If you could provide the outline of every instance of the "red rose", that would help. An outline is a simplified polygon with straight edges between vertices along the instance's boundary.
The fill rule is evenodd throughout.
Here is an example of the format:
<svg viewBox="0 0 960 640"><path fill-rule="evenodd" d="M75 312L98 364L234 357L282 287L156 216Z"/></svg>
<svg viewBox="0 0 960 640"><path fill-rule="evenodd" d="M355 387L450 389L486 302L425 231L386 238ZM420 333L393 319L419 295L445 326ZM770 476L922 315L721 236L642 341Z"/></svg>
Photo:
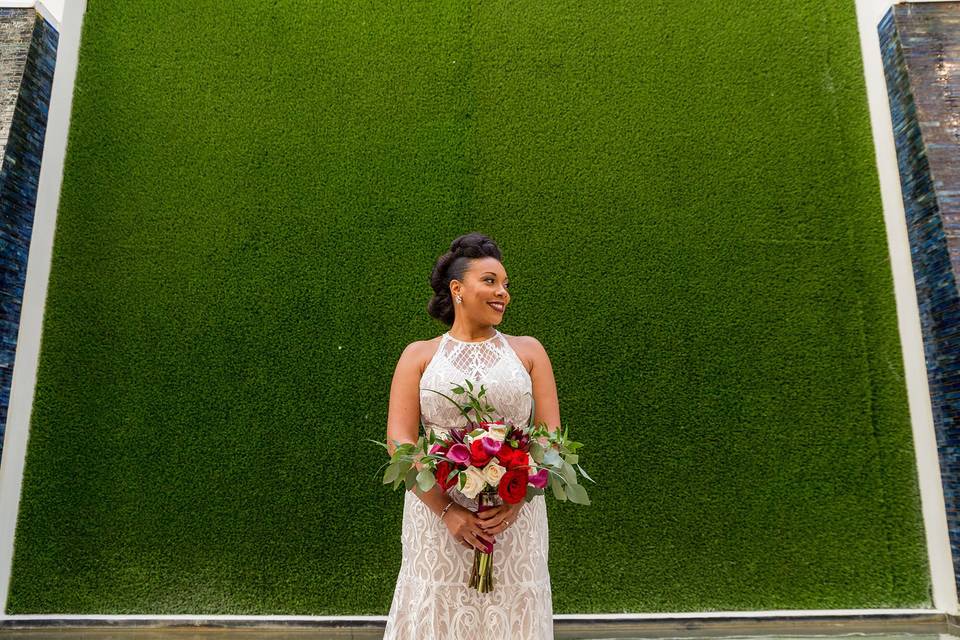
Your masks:
<svg viewBox="0 0 960 640"><path fill-rule="evenodd" d="M513 460L513 449L508 444L504 443L496 455L499 464L509 470L513 466L511 461Z"/></svg>
<svg viewBox="0 0 960 640"><path fill-rule="evenodd" d="M437 482L441 489L444 493L457 479L456 475L448 481L447 478L450 473L453 469L453 466L445 460L442 460L437 463L435 470L435 474Z"/></svg>
<svg viewBox="0 0 960 640"><path fill-rule="evenodd" d="M506 502L512 504L518 503L524 499L527 491L526 486L528 482L528 474L526 469L515 469L505 473L500 480L498 487L498 495Z"/></svg>
<svg viewBox="0 0 960 640"><path fill-rule="evenodd" d="M481 439L477 439L472 442L470 446L470 464L479 469L482 469L490 460L493 457L485 451L483 447L483 443Z"/></svg>
<svg viewBox="0 0 960 640"><path fill-rule="evenodd" d="M500 464L509 470L521 465L524 465L528 463L526 452L520 449L516 449L504 443L497 455Z"/></svg>

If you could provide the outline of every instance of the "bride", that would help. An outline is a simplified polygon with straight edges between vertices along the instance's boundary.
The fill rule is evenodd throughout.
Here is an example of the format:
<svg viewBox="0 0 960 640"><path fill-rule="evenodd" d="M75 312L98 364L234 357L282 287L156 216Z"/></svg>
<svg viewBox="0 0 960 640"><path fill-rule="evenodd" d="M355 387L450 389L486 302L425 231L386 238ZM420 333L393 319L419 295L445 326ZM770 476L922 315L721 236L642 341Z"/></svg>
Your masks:
<svg viewBox="0 0 960 640"><path fill-rule="evenodd" d="M548 562L548 523L544 495L536 495L531 502L505 503L477 514L477 499L468 499L454 486L443 492L438 485L424 494L418 487L405 491L401 535L402 561L385 629L384 640L533 640L553 640L552 600ZM546 423L551 430L560 424L556 386L549 357L538 340L528 336L509 336L496 330L510 302L509 283L496 242L481 233L469 233L456 238L432 269L431 284L435 293L427 307L428 313L451 328L437 338L409 343L397 362L390 393L387 430L388 451L393 455L394 441L416 443L419 424L439 434L448 429L464 426L465 421L457 406L434 390L454 398L451 388L467 379L486 388L485 397L497 412L521 427L527 425L534 405L533 424ZM493 590L484 594L468 586L475 548L483 549L482 540L493 540Z"/></svg>

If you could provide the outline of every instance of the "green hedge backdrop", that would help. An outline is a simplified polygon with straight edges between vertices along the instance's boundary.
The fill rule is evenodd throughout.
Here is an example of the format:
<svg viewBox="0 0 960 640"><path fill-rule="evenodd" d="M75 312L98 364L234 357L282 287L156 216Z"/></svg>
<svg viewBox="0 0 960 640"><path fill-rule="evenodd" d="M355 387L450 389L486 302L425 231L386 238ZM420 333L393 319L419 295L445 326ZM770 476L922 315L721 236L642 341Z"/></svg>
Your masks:
<svg viewBox="0 0 960 640"><path fill-rule="evenodd" d="M929 581L895 310L853 2L483 1L234 0L88 1L7 610L16 613L386 614L399 568L402 497L374 477L384 453L363 438L384 439L390 376L404 345L447 330L425 313L431 264L461 232L479 230L499 241L514 295L501 331L538 337L553 360L563 421L584 447L581 460L593 478L591 507L549 502L551 566L555 613L930 606Z"/></svg>

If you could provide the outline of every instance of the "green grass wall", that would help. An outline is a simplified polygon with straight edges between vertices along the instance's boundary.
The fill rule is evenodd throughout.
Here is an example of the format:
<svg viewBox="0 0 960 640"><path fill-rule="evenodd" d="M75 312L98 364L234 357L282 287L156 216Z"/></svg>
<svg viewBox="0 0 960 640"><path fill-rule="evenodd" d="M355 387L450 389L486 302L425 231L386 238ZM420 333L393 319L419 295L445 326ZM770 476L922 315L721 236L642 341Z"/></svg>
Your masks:
<svg viewBox="0 0 960 640"><path fill-rule="evenodd" d="M594 479L589 507L549 502L554 612L630 612L930 606L929 581L891 278L852 2L606 2L435 0L429 2L88 0L7 611L11 613L386 614L399 567L401 498L374 477L383 452L363 438L384 439L389 383L404 345L447 329L426 315L431 264L456 235L478 229L499 241L514 295L500 330L539 338L553 360L563 421L584 447L581 461Z"/></svg>

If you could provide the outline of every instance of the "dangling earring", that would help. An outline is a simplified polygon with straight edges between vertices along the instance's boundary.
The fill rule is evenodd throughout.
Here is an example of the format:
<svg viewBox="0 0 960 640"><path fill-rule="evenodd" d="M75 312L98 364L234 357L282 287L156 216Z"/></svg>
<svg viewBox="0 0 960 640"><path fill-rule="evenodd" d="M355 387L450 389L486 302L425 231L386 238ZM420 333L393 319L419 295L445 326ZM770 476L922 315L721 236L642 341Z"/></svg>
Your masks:
<svg viewBox="0 0 960 640"><path fill-rule="evenodd" d="M462 303L462 296L458 294L457 297L457 301L458 303Z"/></svg>

